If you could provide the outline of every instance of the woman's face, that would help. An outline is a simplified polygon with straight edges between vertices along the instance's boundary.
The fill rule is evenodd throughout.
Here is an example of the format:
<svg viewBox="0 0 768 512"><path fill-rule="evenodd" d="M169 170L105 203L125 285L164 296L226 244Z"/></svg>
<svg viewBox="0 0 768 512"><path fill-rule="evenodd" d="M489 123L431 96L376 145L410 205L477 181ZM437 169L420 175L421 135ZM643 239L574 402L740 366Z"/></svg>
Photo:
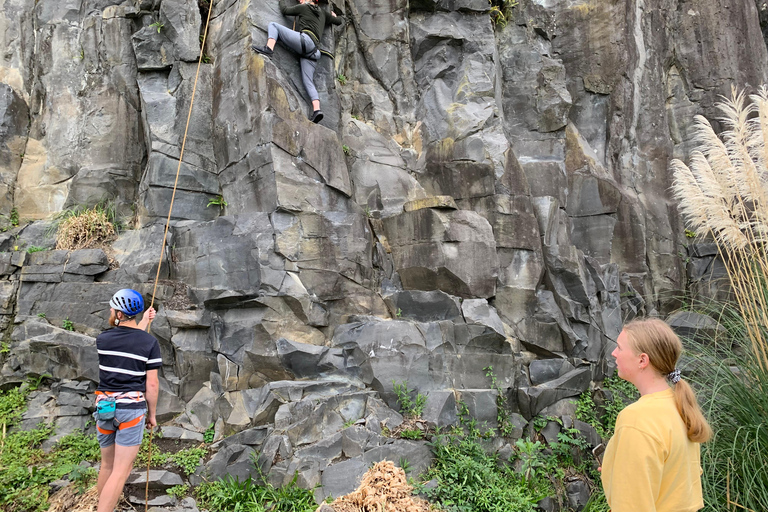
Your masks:
<svg viewBox="0 0 768 512"><path fill-rule="evenodd" d="M639 370L639 355L635 354L629 342L627 333L623 330L617 338L617 346L611 354L615 359L617 368L618 376L623 379L628 381L633 382L633 378Z"/></svg>

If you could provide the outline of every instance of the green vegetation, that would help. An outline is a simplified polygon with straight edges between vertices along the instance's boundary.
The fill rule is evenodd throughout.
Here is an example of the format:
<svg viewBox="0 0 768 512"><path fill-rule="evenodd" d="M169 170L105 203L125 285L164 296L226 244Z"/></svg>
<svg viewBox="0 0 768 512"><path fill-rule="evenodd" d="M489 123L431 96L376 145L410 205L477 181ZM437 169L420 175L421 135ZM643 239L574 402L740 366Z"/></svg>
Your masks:
<svg viewBox="0 0 768 512"><path fill-rule="evenodd" d="M346 85L347 81L347 79L345 75L340 73L337 75L337 79L342 86Z"/></svg>
<svg viewBox="0 0 768 512"><path fill-rule="evenodd" d="M56 219L53 227L56 231L56 249L73 250L100 247L112 241L116 238L120 225L116 217L116 208L114 202L108 201L102 201L91 208L79 206L61 212Z"/></svg>
<svg viewBox="0 0 768 512"><path fill-rule="evenodd" d="M37 314L38 317L42 319L44 319L46 318L46 314L47 313L41 312Z"/></svg>
<svg viewBox="0 0 768 512"><path fill-rule="evenodd" d="M578 398L576 415L577 419L588 423L595 428L598 434L605 440L609 439L613 434L618 413L625 407L639 398L637 390L632 384L619 378L617 374L603 381L603 393L611 398L598 406L594 402L592 393L588 389Z"/></svg>
<svg viewBox="0 0 768 512"><path fill-rule="evenodd" d="M497 378L493 371L493 367L489 365L483 369L486 373L486 377L491 378L491 387L497 391L496 401L497 409L497 422L499 435L503 437L509 437L512 435L513 429L510 416L507 396L498 383Z"/></svg>
<svg viewBox="0 0 768 512"><path fill-rule="evenodd" d="M345 155L349 156L351 151L348 145L344 144L346 145L342 145L342 150Z"/></svg>
<svg viewBox="0 0 768 512"><path fill-rule="evenodd" d="M84 488L94 479L95 472L78 465L82 461L99 461L100 451L95 435L87 435L80 431L76 431L60 439L49 453L43 452L39 446L54 433L54 426L41 424L32 430L20 431L8 430L18 424L26 407L25 401L27 394L35 387L27 384L4 392L0 391L0 423L5 434L0 443L0 512L41 512L48 509L49 488L48 483L66 476Z"/></svg>
<svg viewBox="0 0 768 512"><path fill-rule="evenodd" d="M534 469L539 467L540 451L537 451L541 444L534 444L530 453L528 478L522 478L511 470L509 466L499 464L496 454L488 454L483 443L483 439L472 435L437 435L430 444L434 455L434 462L424 479L434 479L438 482L436 488L424 490L430 501L442 509L451 512L512 512L535 511L535 505L539 500L552 493L553 489L544 475Z"/></svg>
<svg viewBox="0 0 768 512"><path fill-rule="evenodd" d="M189 495L190 493L190 485L177 485L167 489L166 492L169 495L174 497L179 500Z"/></svg>
<svg viewBox="0 0 768 512"><path fill-rule="evenodd" d="M201 508L223 512L264 512L268 510L272 512L313 512L318 507L315 503L313 491L301 488L296 484L297 476L286 486L277 488L268 483L260 486L250 478L242 482L230 476L223 480L203 483L194 490Z"/></svg>
<svg viewBox="0 0 768 512"><path fill-rule="evenodd" d="M518 0L490 0L491 7L489 11L491 19L494 25L499 28L504 28L509 22L513 20L513 13L512 9L518 5Z"/></svg>
<svg viewBox="0 0 768 512"><path fill-rule="evenodd" d="M15 227L19 226L19 222L20 222L18 210L14 207L13 207L10 212L10 221L11 225Z"/></svg>
<svg viewBox="0 0 768 512"><path fill-rule="evenodd" d="M46 250L44 247L34 246L35 245L28 247L27 250L28 253L32 253L44 251Z"/></svg>
<svg viewBox="0 0 768 512"><path fill-rule="evenodd" d="M214 425L212 422L209 427L206 430L203 435L204 441L207 445L213 442L215 435L215 430Z"/></svg>
<svg viewBox="0 0 768 512"><path fill-rule="evenodd" d="M74 325L72 321L68 317L63 320L63 324L62 325L63 329L70 331L74 331Z"/></svg>
<svg viewBox="0 0 768 512"><path fill-rule="evenodd" d="M407 381L402 383L397 383L393 380L393 390L397 396L397 402L400 408L400 412L405 416L411 418L419 418L423 412L424 407L426 403L426 396L416 392L415 400L411 398L415 391L407 389Z"/></svg>
<svg viewBox="0 0 768 512"><path fill-rule="evenodd" d="M149 25L149 27L156 28L158 34L159 33L160 33L162 28L164 27L164 24L160 23L160 21L156 21Z"/></svg>
<svg viewBox="0 0 768 512"><path fill-rule="evenodd" d="M213 205L219 206L222 211L224 207L228 206L228 204L223 197L223 195L219 195L209 200L207 207L209 207Z"/></svg>

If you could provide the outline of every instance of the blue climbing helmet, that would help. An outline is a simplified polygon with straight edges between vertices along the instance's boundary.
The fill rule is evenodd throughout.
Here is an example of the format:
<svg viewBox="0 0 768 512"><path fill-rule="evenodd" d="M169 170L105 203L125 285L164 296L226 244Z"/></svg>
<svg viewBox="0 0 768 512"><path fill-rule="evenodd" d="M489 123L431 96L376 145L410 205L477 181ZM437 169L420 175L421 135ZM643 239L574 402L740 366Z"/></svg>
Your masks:
<svg viewBox="0 0 768 512"><path fill-rule="evenodd" d="M109 303L113 309L118 310L131 317L136 315L144 310L144 301L142 295L136 291L131 289L121 289L113 295Z"/></svg>

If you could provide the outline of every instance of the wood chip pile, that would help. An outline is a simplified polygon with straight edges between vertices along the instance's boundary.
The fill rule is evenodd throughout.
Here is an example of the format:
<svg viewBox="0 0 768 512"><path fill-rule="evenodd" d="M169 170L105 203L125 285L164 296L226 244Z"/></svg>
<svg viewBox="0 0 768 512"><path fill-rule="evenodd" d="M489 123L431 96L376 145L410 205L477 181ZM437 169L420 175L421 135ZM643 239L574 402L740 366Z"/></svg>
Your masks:
<svg viewBox="0 0 768 512"><path fill-rule="evenodd" d="M427 512L431 510L430 504L426 501L412 495L413 488L408 484L405 472L390 461L381 461L366 472L357 490L345 496L338 498L330 504L335 512Z"/></svg>

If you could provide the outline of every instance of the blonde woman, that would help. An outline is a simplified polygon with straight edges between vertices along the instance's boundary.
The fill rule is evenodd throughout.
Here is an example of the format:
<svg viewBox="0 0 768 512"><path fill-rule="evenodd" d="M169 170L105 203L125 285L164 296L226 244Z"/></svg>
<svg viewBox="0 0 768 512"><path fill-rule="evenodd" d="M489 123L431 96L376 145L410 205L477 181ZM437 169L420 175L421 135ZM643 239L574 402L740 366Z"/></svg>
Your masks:
<svg viewBox="0 0 768 512"><path fill-rule="evenodd" d="M691 386L683 380L676 365L682 350L680 339L664 321L650 318L629 322L617 339L617 347L613 352L619 377L632 383L638 390L641 396L637 402L628 406L618 415L615 432L607 446L602 466L601 476L607 500L612 512L693 512L703 508L700 457L700 443L710 440L712 432L698 405Z"/></svg>

